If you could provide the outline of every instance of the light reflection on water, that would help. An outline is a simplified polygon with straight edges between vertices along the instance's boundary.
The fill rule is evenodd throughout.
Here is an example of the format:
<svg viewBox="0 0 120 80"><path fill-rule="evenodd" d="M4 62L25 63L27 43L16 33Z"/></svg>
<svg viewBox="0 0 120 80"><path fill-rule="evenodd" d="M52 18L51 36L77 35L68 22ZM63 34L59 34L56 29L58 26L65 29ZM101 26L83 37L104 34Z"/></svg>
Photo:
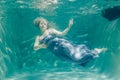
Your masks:
<svg viewBox="0 0 120 80"><path fill-rule="evenodd" d="M55 69L41 70L40 72L36 72L32 73L33 72L29 73L31 72L27 73L28 72L24 73L20 73L19 75L19 73L14 75L14 76L7 79L8 80L31 80L29 79L36 80L49 80L47 79L52 80L68 80L66 79L73 80L110 80L112 79L107 79L105 75L104 74L100 74L102 75L95 73L97 72L93 71L88 70L90 71L84 70L86 71L80 71L80 69L74 69L76 68L72 69L75 71L68 70L66 69L62 69L56 68Z"/></svg>
<svg viewBox="0 0 120 80"><path fill-rule="evenodd" d="M69 2L60 0L34 0L26 1L20 0L14 1L16 0L8 1L8 2L4 0L0 1L0 10L1 8L0 17L0 64L0 76L1 74L0 79L2 79L7 76L5 75L7 74L11 75L7 77L6 80L68 80L66 79L73 80L118 80L116 79L110 79L108 78L110 72L111 70L110 64L107 65L108 62L114 63L115 66L118 66L116 70L114 67L113 70L115 69L115 74L118 73L117 70L120 70L119 66L120 66L116 58L116 54L118 54L118 59L119 57L119 51L115 53L111 51L105 54L102 54L102 56L99 60L94 63L99 65L97 66L93 66L89 68L82 68L78 66L72 67L71 69L72 65L67 65L67 63L63 63L59 61L56 57L53 56L51 57L52 54L46 54L42 55L41 53L47 53L43 51L35 52L29 49L33 48L31 47L33 46L32 42L35 39L25 40L25 42L23 37L18 38L20 35L15 36L17 35L15 33L20 34L25 37L28 37L29 33L28 27L32 28L31 29L30 31L32 31L33 27L32 18L30 25L26 24L27 20L30 21L28 17L26 21L26 17L41 16L39 15L51 17L55 21L59 19L61 17L65 19L66 17L69 18L68 16L76 18L79 17L78 20L79 22L82 21L85 22L83 26L82 22L81 22L79 27L77 21L74 23L77 23L77 29L75 25L73 31L77 31L70 34L71 38L74 34L77 35L77 39L85 38L89 36L89 33L85 32L87 30L90 28L91 24L94 24L96 27L96 24L92 23L90 23L91 19L93 20L93 18L85 18L80 15L88 16L92 14L97 15L101 10L101 9L105 7L103 6L106 3L97 0L93 2L95 0L90 1L83 1L83 5L81 0L79 6L77 0L68 0ZM110 49L114 48L114 45L112 45L111 36L114 32L116 29L117 23L114 23L106 26L109 26L106 28L104 28L103 33L105 33L105 38L102 39L105 40L105 45L109 44ZM39 12L37 15L33 14L29 15L29 14L22 15L22 9L24 13L28 12L25 10L31 10L35 10ZM86 27L87 27L82 35L80 32L83 30L80 26ZM9 15L12 10L17 12L17 8L18 9L18 13L12 12L15 14ZM19 30L17 31L17 27L19 29L24 28L24 29L21 33L16 33L21 32ZM22 46L18 45L19 41L20 38ZM111 58L110 56L111 54L113 59L114 57L114 60L109 59L109 60L106 58ZM91 34L94 34L94 31L90 30ZM80 41L74 40L72 41L78 43ZM60 20L64 22L64 23L67 22L62 19ZM98 2L105 3L102 4L96 3ZM104 22L100 21L99 23L103 24ZM23 33L26 28L26 33L22 34ZM101 19L97 19L96 22L100 20L103 20ZM101 35L97 36L98 40ZM17 17L15 16L19 16L19 14L23 16ZM31 14L33 12L27 11ZM4 12L8 11L8 13L7 14ZM97 24L98 29L100 26ZM98 44L100 43L96 41L97 45ZM9 18L7 18L3 16L7 16ZM13 28L13 27L15 27L15 32ZM110 69L107 69L109 65ZM51 66L52 67L48 68L47 67ZM93 37L90 39L93 40ZM100 68L101 74L99 71ZM11 23L12 21L12 25L10 25ZM87 43L89 40L85 42ZM15 68L17 65L17 69ZM10 32L14 31L13 32L13 33ZM107 54L111 53L110 54L110 55ZM50 55L51 58L49 58ZM106 71L106 73L103 72ZM4 5L7 4L9 5ZM56 16L57 18L54 17ZM99 31L98 32L100 35ZM26 45L29 44L31 45ZM46 68L42 68L45 67L46 67Z"/></svg>

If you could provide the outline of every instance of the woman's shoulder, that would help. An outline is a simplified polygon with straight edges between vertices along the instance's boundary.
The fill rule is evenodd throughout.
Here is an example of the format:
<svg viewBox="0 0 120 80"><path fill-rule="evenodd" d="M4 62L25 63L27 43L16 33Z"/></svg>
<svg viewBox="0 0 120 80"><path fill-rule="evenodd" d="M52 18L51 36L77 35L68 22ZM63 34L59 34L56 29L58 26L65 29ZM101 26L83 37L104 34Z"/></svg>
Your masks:
<svg viewBox="0 0 120 80"><path fill-rule="evenodd" d="M50 31L54 31L56 29L52 28L47 29Z"/></svg>
<svg viewBox="0 0 120 80"><path fill-rule="evenodd" d="M50 28L49 30L48 28L48 32L53 33L56 31L54 28Z"/></svg>

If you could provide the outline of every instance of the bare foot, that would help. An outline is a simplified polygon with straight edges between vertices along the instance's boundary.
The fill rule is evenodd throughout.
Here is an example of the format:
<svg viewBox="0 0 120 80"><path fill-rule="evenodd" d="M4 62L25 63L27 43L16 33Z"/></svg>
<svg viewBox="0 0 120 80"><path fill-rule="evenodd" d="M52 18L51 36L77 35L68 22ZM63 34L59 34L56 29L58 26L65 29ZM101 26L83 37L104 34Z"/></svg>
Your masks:
<svg viewBox="0 0 120 80"><path fill-rule="evenodd" d="M108 49L106 48L94 48L94 51L98 53L96 54L102 53L100 52L104 52Z"/></svg>

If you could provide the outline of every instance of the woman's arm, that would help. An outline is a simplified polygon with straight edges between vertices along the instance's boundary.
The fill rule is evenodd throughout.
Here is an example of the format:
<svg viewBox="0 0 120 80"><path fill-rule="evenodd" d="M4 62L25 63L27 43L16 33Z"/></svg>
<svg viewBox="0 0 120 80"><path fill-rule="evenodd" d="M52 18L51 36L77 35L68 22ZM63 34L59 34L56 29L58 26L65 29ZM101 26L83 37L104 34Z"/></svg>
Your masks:
<svg viewBox="0 0 120 80"><path fill-rule="evenodd" d="M63 31L61 32L54 29L52 31L56 34L60 36L63 36L67 34L73 24L73 20L72 18L69 22L69 24L67 28Z"/></svg>
<svg viewBox="0 0 120 80"><path fill-rule="evenodd" d="M46 48L46 45L44 44L40 44L40 40L41 40L39 36L37 36L34 44L34 50L38 50L42 48Z"/></svg>

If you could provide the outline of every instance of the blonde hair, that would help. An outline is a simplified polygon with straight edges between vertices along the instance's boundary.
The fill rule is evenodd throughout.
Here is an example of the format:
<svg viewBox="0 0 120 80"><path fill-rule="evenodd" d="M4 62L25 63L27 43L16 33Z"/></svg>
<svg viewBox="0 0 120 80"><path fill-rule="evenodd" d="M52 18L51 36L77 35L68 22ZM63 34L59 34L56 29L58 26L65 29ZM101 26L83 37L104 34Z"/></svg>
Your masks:
<svg viewBox="0 0 120 80"><path fill-rule="evenodd" d="M40 22L44 22L48 25L48 21L44 18L43 17L39 17L35 19L33 23L34 23L35 26L39 27ZM47 26L47 27L48 27L48 26Z"/></svg>

